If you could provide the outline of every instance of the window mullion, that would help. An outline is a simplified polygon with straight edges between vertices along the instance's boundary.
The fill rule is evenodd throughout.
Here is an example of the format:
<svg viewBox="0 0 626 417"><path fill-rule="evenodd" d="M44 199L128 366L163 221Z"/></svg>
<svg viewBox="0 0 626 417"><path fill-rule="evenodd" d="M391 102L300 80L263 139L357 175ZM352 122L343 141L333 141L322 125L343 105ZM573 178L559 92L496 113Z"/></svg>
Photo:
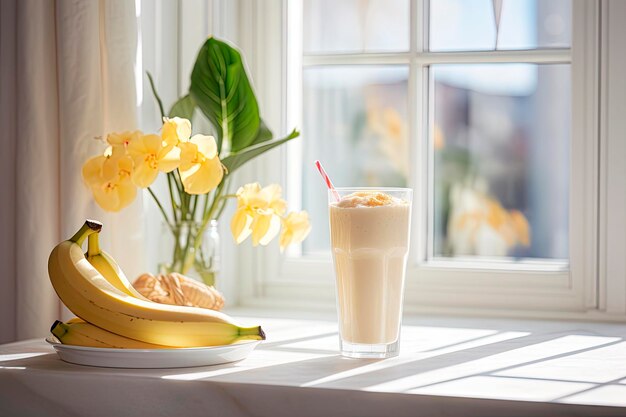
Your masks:
<svg viewBox="0 0 626 417"><path fill-rule="evenodd" d="M429 26L429 15L428 10L429 4L429 0L416 0L411 4L415 7L412 11L412 16L414 20L412 30L416 33L412 34L416 47L417 48L411 50L414 52L421 53L428 50Z"/></svg>
<svg viewBox="0 0 626 417"><path fill-rule="evenodd" d="M456 52L426 52L417 55L417 59L425 65L444 63L538 63L571 63L571 49L547 49L542 50L482 51Z"/></svg>
<svg viewBox="0 0 626 417"><path fill-rule="evenodd" d="M417 59L419 64L424 65L456 63L460 64L467 63L571 63L571 49L553 49L553 50L487 51L455 52L437 52L433 53L427 52L384 53L324 54L307 55L303 56L303 66L339 65L383 65L406 64L413 58Z"/></svg>

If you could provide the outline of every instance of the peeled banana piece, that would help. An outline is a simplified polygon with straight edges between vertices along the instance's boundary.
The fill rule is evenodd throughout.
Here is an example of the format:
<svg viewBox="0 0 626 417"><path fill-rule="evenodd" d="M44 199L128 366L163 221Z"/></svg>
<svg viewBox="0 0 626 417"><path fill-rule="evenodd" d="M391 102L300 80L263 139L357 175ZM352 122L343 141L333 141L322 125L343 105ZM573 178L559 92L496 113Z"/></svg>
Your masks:
<svg viewBox="0 0 626 417"><path fill-rule="evenodd" d="M225 314L207 309L160 304L135 297L124 292L112 285L84 256L81 245L88 236L101 230L102 223L88 220L78 232L70 239L61 243L54 248L49 258L48 265L49 274L53 287L65 305L80 318L98 327L121 336L153 344L177 347L198 347L230 344L242 340L261 340L266 338L260 326L242 328Z"/></svg>

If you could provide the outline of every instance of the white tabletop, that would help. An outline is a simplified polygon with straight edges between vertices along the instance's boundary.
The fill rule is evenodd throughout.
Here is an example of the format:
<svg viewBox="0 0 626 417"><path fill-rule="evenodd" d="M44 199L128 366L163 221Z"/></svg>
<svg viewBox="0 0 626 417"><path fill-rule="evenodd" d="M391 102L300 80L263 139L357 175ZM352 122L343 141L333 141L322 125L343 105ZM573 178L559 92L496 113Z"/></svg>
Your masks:
<svg viewBox="0 0 626 417"><path fill-rule="evenodd" d="M360 416L494 416L626 415L626 325L615 324L425 317L404 320L400 357L384 360L361 360L342 358L337 353L336 322L322 320L274 318L251 319L242 317L243 322L261 322L269 338L246 359L237 363L209 367L141 370L86 367L62 362L44 340L31 340L0 346L0 416L110 416L115 414L161 416Z"/></svg>

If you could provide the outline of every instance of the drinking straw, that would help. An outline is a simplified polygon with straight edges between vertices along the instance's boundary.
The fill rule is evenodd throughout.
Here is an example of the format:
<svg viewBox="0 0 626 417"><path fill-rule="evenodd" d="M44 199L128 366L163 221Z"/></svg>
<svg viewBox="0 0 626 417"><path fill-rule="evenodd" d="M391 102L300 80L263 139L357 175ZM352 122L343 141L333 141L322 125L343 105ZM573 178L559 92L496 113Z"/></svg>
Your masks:
<svg viewBox="0 0 626 417"><path fill-rule="evenodd" d="M339 203L340 200L340 196L339 194L334 187L329 177L323 168L319 160L315 160L315 165L323 178L329 190L331 190L335 198Z"/></svg>

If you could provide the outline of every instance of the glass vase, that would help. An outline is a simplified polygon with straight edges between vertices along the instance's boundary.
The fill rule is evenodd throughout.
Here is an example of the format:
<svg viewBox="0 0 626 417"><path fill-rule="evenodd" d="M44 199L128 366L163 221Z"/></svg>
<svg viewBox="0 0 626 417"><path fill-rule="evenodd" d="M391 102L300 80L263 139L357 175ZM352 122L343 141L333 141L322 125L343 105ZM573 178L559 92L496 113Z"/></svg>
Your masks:
<svg viewBox="0 0 626 417"><path fill-rule="evenodd" d="M169 273L176 272L212 286L215 286L220 268L220 240L217 220L211 220L202 232L202 222L186 221L177 223L170 227L164 223L162 236L167 236L160 245L163 249L159 266L160 273Z"/></svg>

